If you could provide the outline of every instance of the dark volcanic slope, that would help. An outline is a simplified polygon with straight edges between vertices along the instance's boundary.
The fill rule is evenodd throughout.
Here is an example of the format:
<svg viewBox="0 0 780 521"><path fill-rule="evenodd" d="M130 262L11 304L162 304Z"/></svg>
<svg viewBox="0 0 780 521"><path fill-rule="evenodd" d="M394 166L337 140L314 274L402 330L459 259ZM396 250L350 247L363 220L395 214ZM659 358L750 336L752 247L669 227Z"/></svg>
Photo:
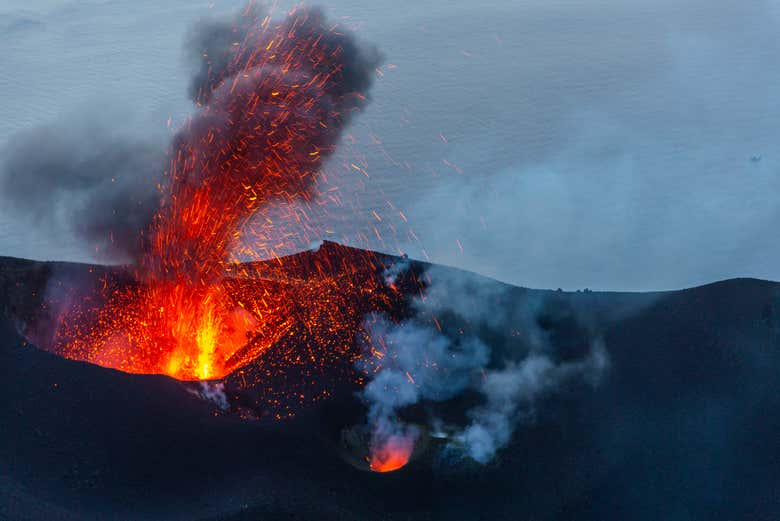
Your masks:
<svg viewBox="0 0 780 521"><path fill-rule="evenodd" d="M185 385L164 377L131 375L59 358L25 345L11 319L32 303L51 265L4 259L0 261L0 393L0 519L23 520L141 519L145 520L374 519L595 519L780 519L780 313L780 284L747 279L727 281L689 290L656 294L566 293L511 289L510 307L541 297L563 312L539 318L565 342L565 316L575 314L604 336L611 366L602 384L593 390L569 389L542 407L534 424L519 428L511 445L490 465L443 466L427 456L388 476L361 472L341 460L327 428L332 408L326 404L283 422L246 422L230 416L214 416L213 408L188 392ZM493 339L505 349L511 349L510 339ZM487 286L499 283L465 274ZM86 270L71 264L57 269Z"/></svg>

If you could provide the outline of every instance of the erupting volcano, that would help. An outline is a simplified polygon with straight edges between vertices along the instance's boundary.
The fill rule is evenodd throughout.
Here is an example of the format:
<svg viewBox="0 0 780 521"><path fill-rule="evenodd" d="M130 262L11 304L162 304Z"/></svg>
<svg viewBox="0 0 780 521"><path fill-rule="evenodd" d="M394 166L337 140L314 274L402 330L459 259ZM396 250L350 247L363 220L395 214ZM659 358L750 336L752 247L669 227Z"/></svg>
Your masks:
<svg viewBox="0 0 780 521"><path fill-rule="evenodd" d="M337 25L328 25L320 10L297 7L278 22L252 3L233 20L201 27L195 40L201 66L190 92L198 111L173 135L151 212L146 216L132 198L119 203L139 209L128 221L139 225L134 229L90 223L91 228L108 231L110 249L130 257L129 265L113 268L90 268L90 278L51 275L39 315L23 325L29 341L58 355L130 373L167 375L181 381L217 381L232 394L220 404L243 418L295 416L298 407L328 398L340 385L353 386L352 396L382 369L382 349L364 350L373 335L364 322L368 315L400 321L411 312L413 298L421 295L426 285L415 273L399 278L409 261L327 243L318 251L285 256L281 252L300 250L325 234L314 215L321 215L322 199L340 204L340 197L329 189L325 198L317 190L323 162L331 155L352 115L363 108L379 61L377 51L359 45ZM361 468L384 473L402 468L412 458L419 436L386 432L375 413L369 412L365 438L356 445ZM359 360L366 356L374 361L370 371L358 371ZM264 261L239 263L247 255ZM398 393L394 387L380 392Z"/></svg>
<svg viewBox="0 0 780 521"><path fill-rule="evenodd" d="M360 323L362 309L335 301L357 293L378 295L367 281L348 281L324 275L304 282L287 269L275 251L289 241L303 242L314 234L302 211L288 222L276 222L265 212L275 204L311 204L321 163L333 152L343 129L354 112L362 108L377 65L376 53L359 47L338 25L328 25L321 11L298 7L276 22L262 10L250 4L230 26L219 27L202 53L202 67L192 91L199 110L173 138L163 184L159 184L160 207L137 235L137 244L129 248L134 260L124 280L104 276L96 288L49 301L60 316L47 348L61 355L133 373L161 373L183 380L219 379L257 357L302 321L311 334L329 334L350 345ZM265 268L261 277L251 268L232 261L230 254L249 221L264 223L253 227L250 242L256 255L276 259L276 269ZM343 257L343 263L358 262L349 272L375 269L368 260Z"/></svg>

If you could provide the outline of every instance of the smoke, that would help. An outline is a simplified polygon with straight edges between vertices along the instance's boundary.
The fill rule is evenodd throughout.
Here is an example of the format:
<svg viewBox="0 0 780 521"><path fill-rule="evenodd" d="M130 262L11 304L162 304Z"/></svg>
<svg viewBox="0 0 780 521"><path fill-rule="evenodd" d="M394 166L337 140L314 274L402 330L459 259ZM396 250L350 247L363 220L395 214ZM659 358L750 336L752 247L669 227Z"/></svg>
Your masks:
<svg viewBox="0 0 780 521"><path fill-rule="evenodd" d="M274 23L262 5L251 2L240 13L230 18L205 20L198 22L188 36L186 48L191 61L196 64L196 70L190 83L189 94L192 101L199 105L209 104L216 89L230 79L247 72L247 66L251 67L262 63L257 57L267 43L268 27ZM306 65L314 76L338 74L340 81L325 81L324 85L329 95L340 103L347 116L351 110L360 107L365 100L362 96L351 96L355 93L366 93L372 85L373 71L381 61L381 56L376 48L361 45L350 35L327 23L323 12L318 8L302 7L291 12L281 25L283 29L277 32L283 38L273 46L273 53L283 56L299 49L301 40L316 41L316 47L333 51L330 60L312 61ZM335 72L332 60L337 60Z"/></svg>
<svg viewBox="0 0 780 521"><path fill-rule="evenodd" d="M411 264L406 256L404 256L402 261L396 262L387 268L384 273L384 282L389 287L395 287L399 278L404 272L408 270Z"/></svg>
<svg viewBox="0 0 780 521"><path fill-rule="evenodd" d="M568 385L596 385L608 366L608 358L601 339L587 330L585 317L576 317L572 324L571 309L564 309L553 297L533 298L496 283L486 284L477 277L466 273L432 267L426 271L427 291L414 302L415 316L396 324L384 316L370 315L364 320L368 338L363 359L358 362L358 367L370 380L360 395L368 407L367 419L373 433L372 448L381 448L394 439L414 440L420 435L420 427L402 419L411 407L424 404L426 429L448 438L451 447L457 448L477 462L487 463L510 442L516 426L533 420L536 408L541 399ZM465 417L447 418L438 405L455 401L468 405ZM508 345L502 345L490 339L504 335L515 339ZM395 265L387 271L398 277L398 269Z"/></svg>
<svg viewBox="0 0 780 521"><path fill-rule="evenodd" d="M487 371L479 390L485 399L484 403L469 412L472 422L455 437L462 442L471 458L481 463L486 463L492 459L497 450L507 445L511 439L512 433L516 424L532 417L536 399L546 393L552 392L568 381L583 379L595 385L599 377L608 366L608 359L602 341L596 340L587 358L577 362L556 363L550 357L539 354L532 354L520 363L500 370Z"/></svg>
<svg viewBox="0 0 780 521"><path fill-rule="evenodd" d="M93 115L89 114L79 118L23 132L11 138L5 145L0 162L0 199L4 207L29 218L38 226L56 233L67 232L89 245L99 258L114 260L131 256L140 249L139 231L148 225L151 216L159 205L159 195L155 187L161 181L165 156L163 148L135 137L119 126L101 121L92 121Z"/></svg>
<svg viewBox="0 0 780 521"><path fill-rule="evenodd" d="M197 388L187 388L187 391L200 398L217 406L220 411L228 411L230 407L230 403L225 392L225 384L221 382L202 381L197 383Z"/></svg>
<svg viewBox="0 0 780 521"><path fill-rule="evenodd" d="M320 9L298 8L277 21L253 2L235 16L200 21L191 31L186 43L188 57L196 62L188 93L198 109L167 145L157 145L124 130L122 121L96 122L90 113L19 134L9 140L0 163L0 195L3 205L45 228L64 228L104 259L137 261L148 256L151 244L181 247L168 258L145 259L150 265L171 267L172 257L183 256L181 269L196 268L209 256L223 258L232 243L231 238L256 210L271 203L276 195L291 193L304 198L313 185L323 160L332 153L342 131L354 113L364 107L380 55L376 49L357 44L353 36L328 23ZM175 227L193 227L181 216L205 199L208 229L199 229L199 237L190 238L171 232ZM251 204L241 199L247 185L267 192L256 194Z"/></svg>
<svg viewBox="0 0 780 521"><path fill-rule="evenodd" d="M441 157L460 167L464 175L449 175L440 167L433 188L403 208L431 261L468 269L515 284L544 288L590 288L636 291L683 288L732 277L777 278L778 244L769 240L779 216L773 195L780 186L775 153L780 107L774 94L780 86L780 72L772 66L779 54L777 2L721 0L691 2L653 2L569 3L558 12L552 3L530 2L539 8L518 8L488 26L503 38L500 46L473 37L462 44L481 51L481 59L466 60L458 75L465 80L445 100L452 106L479 99L479 108L451 119L447 110L424 112L433 99L416 99L409 112L417 116L414 134L447 135L447 143L431 143L424 164L441 165ZM446 85L448 69L425 77L427 85ZM565 18L566 37L551 39L548 32ZM491 95L483 98L478 93L484 84L491 85ZM548 19L538 18L546 8L557 13ZM517 63L510 67L495 67L496 63ZM431 31L431 41L443 33Z"/></svg>
<svg viewBox="0 0 780 521"><path fill-rule="evenodd" d="M488 349L478 338L466 338L461 342L454 343L449 339L427 328L423 328L410 321L396 325L381 316L373 314L366 318L366 326L370 336L380 344L368 359L360 362L360 368L369 375L376 363L380 369L362 391L362 395L368 404L368 422L373 428L372 447L381 447L394 440L417 438L419 432L416 427L407 425L398 418L399 411L422 400L441 401L450 399L466 389L474 385L478 370L488 363Z"/></svg>
<svg viewBox="0 0 780 521"><path fill-rule="evenodd" d="M323 161L332 154L346 124L367 102L366 94L380 59L376 49L357 46L352 37L329 25L320 9L299 8L280 21L271 21L264 12L251 5L233 20L201 23L189 38L192 48L200 54L201 62L189 91L201 109L174 139L165 193L171 194L149 234L151 242L158 248L148 260L156 272L203 273L226 257L237 235L255 214L266 211L274 204L309 200ZM261 245L280 242L281 225L263 228L248 242ZM291 236L302 235L303 227L297 223Z"/></svg>

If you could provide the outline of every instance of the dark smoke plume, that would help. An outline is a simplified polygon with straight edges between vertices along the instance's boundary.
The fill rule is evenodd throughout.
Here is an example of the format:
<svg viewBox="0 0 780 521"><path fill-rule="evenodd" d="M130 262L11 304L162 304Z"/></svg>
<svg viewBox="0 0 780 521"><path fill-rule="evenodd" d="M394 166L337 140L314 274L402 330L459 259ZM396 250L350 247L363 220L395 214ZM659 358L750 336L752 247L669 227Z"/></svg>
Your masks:
<svg viewBox="0 0 780 521"><path fill-rule="evenodd" d="M251 41L263 46L266 42L259 38L263 31L267 14L261 6L251 3L240 13L231 19L200 21L189 34L186 46L191 59L198 67L191 81L189 95L194 103L201 105L208 104L216 88L228 79L244 72L245 65L253 62L253 55L259 50L254 46L235 45L240 42ZM376 48L359 45L354 38L340 31L330 31L323 12L317 8L305 8L305 17L291 16L287 19L289 34L300 40L303 34L312 41L318 41L317 46L334 50L339 49L338 81L326 83L329 96L344 103L345 98L354 93L366 93L372 85L373 71L381 62L381 56ZM332 62L324 61L314 62L310 63L310 72L315 75L332 74ZM282 55L295 50L295 40L287 39L274 49L275 53ZM348 111L362 105L363 99L359 97L350 97L352 105L343 107Z"/></svg>
<svg viewBox="0 0 780 521"><path fill-rule="evenodd" d="M310 199L323 160L331 155L346 124L368 101L365 92L372 82L380 58L375 50L359 47L349 35L333 29L319 9L296 9L280 22L271 21L258 8L250 6L234 20L200 24L190 38L191 48L199 54L201 63L190 90L200 110L174 138L165 193L176 196L166 203L148 236L160 251L145 259L153 272L202 273L226 257L234 237L256 212L275 203Z"/></svg>
<svg viewBox="0 0 780 521"><path fill-rule="evenodd" d="M235 154L246 142L247 130L252 124L261 138L273 116L245 118L246 100L256 95L262 103L266 91L272 90L270 83L280 79L279 64L259 60L267 43L262 36L270 24L278 24L288 37L273 50L279 56L298 51L302 42L333 51L333 60L302 60L307 69L295 71L284 79L288 81L296 77L322 77L317 108L297 107L299 117L313 118L327 114L335 122L327 131L305 136L314 139L313 145L321 147L323 158L328 156L353 112L362 108L380 58L377 50L360 46L350 34L332 30L319 9L301 8L281 21L273 21L263 9L251 3L235 17L200 21L191 32L187 41L187 54L197 62L188 93L198 109L189 122L175 135L170 145L156 145L121 131L121 123L83 125L81 121L95 119L85 113L75 120L43 127L17 135L9 141L0 160L0 198L2 205L42 226L55 230L63 226L104 260L139 261L161 214L170 203L171 184L200 185L216 172L195 168L186 169L186 179L173 179L176 156L189 151L213 132L222 142L224 154ZM240 152L242 168L253 168L265 159L268 144L258 139ZM303 191L313 186L316 175L308 176Z"/></svg>
<svg viewBox="0 0 780 521"><path fill-rule="evenodd" d="M146 226L159 205L159 194L155 187L161 181L165 162L164 149L101 124L84 126L78 122L68 122L27 131L11 138L3 151L0 166L0 198L3 208L28 217L38 226L52 233L66 231L88 244L98 258L116 260L135 256L140 248L139 231Z"/></svg>

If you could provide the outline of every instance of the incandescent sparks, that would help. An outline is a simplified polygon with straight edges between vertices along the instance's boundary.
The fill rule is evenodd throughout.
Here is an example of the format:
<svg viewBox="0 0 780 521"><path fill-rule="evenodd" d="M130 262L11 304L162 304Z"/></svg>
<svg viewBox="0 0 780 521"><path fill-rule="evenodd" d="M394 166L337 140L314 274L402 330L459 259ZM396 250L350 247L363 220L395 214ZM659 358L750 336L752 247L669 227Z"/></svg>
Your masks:
<svg viewBox="0 0 780 521"><path fill-rule="evenodd" d="M363 107L376 63L376 53L363 50L337 26L328 25L319 9L296 8L280 21L273 21L264 11L250 4L232 24L218 27L219 36L204 43L203 62L192 92L199 110L176 135L169 151L170 161L161 190L161 206L150 224L139 231L144 246L132 269L132 282L112 285L107 280L99 291L64 312L51 349L61 354L129 372L161 373L185 380L219 379L258 356L292 328L295 299L307 298L315 308L316 298L335 287L332 280L320 280L317 287L285 279L286 273L270 274L267 279L248 281L253 276L230 260L230 252L250 219L266 223L265 229L253 231L258 236L256 256L274 256L274 247L286 240L296 241L296 223L276 223L264 214L276 203L290 204L312 200L311 192L324 159L331 155L351 114ZM337 324L348 320L338 316Z"/></svg>
<svg viewBox="0 0 780 521"><path fill-rule="evenodd" d="M377 52L358 46L350 35L326 21L320 10L297 7L277 22L251 3L234 21L208 27L196 42L202 65L190 92L199 110L172 138L157 210L138 230L139 247L128 269L106 271L88 283L73 284L49 295L47 307L56 325L49 332L34 331L30 336L34 342L59 355L131 373L164 374L180 380L240 379L239 389L256 386L271 374L297 375L277 390L264 388L263 395L277 419L293 413L287 404L291 395L302 401L328 396L329 390L314 373L341 374L359 382L353 367L361 354L355 340L363 332L363 318L370 313L398 314L405 307L403 292L385 280L386 267L379 255L330 245L326 255L282 257L276 252L296 250L331 232L317 229L309 217L318 195L315 188L324 161L331 156L352 114L364 108L373 77L379 73ZM369 469L383 473L405 466L414 449L415 438L392 437L372 445ZM272 260L240 265L232 255L240 248L241 255ZM382 241L377 225L384 218L373 210L372 232ZM340 194L328 191L325 198L340 205ZM363 161L350 166L369 178Z"/></svg>

